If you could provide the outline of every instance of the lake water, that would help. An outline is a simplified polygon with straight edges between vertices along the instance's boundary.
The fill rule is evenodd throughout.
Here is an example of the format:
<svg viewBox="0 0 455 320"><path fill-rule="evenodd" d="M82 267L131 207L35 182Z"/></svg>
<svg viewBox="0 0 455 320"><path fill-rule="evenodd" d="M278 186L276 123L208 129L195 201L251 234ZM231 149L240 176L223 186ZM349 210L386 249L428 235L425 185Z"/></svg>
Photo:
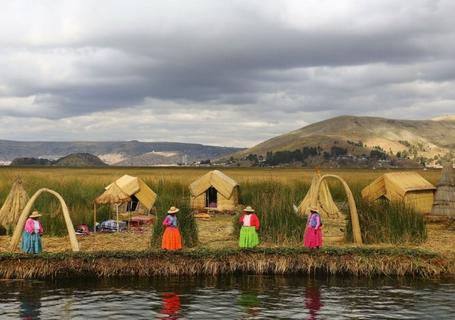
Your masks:
<svg viewBox="0 0 455 320"><path fill-rule="evenodd" d="M342 319L455 319L455 280L431 281L427 280L405 279L396 280L387 278L375 279L342 278L338 277L316 278L305 276L262 276L247 275L239 276L187 278L123 279L108 280L78 279L59 281L42 281L0 280L0 319L157 319Z"/></svg>

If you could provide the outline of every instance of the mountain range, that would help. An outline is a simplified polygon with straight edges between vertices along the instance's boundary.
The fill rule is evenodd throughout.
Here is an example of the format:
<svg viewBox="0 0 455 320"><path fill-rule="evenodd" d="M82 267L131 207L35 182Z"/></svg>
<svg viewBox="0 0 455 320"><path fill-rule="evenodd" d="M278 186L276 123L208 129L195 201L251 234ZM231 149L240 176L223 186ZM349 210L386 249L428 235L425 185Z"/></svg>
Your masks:
<svg viewBox="0 0 455 320"><path fill-rule="evenodd" d="M61 158L74 153L89 153L96 156L109 165L125 165L136 166L159 165L170 165L180 163L190 163L198 161L217 158L240 151L241 148L222 147L197 144L166 142L115 141L107 142L49 142L37 141L35 142L0 140L0 161L4 164L8 164L16 158L40 158L54 160Z"/></svg>
<svg viewBox="0 0 455 320"><path fill-rule="evenodd" d="M409 160L428 163L437 161L443 157L453 158L455 153L455 116L440 117L429 120L402 120L373 117L340 116L312 124L270 139L247 149L172 142L112 141L110 142L32 142L0 140L0 162L7 164L16 158L33 158L54 160L76 153L90 153L109 165L132 166L173 165L180 163L188 164L208 159L213 160L232 159L263 158L279 153L280 158L273 161L280 163L297 158L308 165L318 165L322 162L355 159L351 164L358 164L357 159L369 160L373 156L382 159L401 159L403 163Z"/></svg>

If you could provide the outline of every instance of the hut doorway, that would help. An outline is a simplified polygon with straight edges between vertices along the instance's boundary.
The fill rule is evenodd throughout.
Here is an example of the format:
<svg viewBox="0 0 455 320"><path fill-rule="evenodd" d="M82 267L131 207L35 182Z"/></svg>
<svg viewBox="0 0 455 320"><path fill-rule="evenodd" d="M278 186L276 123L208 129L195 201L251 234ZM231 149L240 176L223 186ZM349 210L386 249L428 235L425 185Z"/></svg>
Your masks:
<svg viewBox="0 0 455 320"><path fill-rule="evenodd" d="M127 204L126 212L132 212L136 211L137 207L138 207L139 201L137 197L133 195L130 197L131 199Z"/></svg>
<svg viewBox="0 0 455 320"><path fill-rule="evenodd" d="M217 190L213 187L209 187L206 192L206 207L209 208L217 208L218 204L217 203Z"/></svg>

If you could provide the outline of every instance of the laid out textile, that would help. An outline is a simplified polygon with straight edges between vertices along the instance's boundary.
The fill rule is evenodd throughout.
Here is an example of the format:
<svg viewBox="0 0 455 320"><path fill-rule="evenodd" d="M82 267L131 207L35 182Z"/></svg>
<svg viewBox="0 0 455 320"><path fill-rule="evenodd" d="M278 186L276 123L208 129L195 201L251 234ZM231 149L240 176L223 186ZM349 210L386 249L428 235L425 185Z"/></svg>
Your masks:
<svg viewBox="0 0 455 320"><path fill-rule="evenodd" d="M76 234L81 235L86 235L90 234L90 230L88 225L86 224L80 224L75 227Z"/></svg>
<svg viewBox="0 0 455 320"><path fill-rule="evenodd" d="M315 213L311 213L311 214L308 219L307 225L305 230L304 241L304 246L310 248L318 248L322 246L322 238L321 219L319 214Z"/></svg>
<svg viewBox="0 0 455 320"><path fill-rule="evenodd" d="M100 231L113 231L111 232L117 231L117 221L115 220L108 220L101 222L101 223L99 227ZM119 230L122 231L127 230L127 223L123 221L119 221Z"/></svg>

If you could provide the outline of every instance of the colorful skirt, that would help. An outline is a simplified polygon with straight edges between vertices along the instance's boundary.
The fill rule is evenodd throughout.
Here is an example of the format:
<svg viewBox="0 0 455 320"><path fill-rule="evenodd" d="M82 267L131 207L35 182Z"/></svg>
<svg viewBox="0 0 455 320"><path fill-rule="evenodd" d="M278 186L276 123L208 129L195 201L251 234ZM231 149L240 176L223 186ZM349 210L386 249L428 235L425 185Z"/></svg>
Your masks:
<svg viewBox="0 0 455 320"><path fill-rule="evenodd" d="M312 227L307 227L305 231L304 240L304 246L310 248L314 248L321 247L322 245L322 231L320 228L316 229L310 228Z"/></svg>
<svg viewBox="0 0 455 320"><path fill-rule="evenodd" d="M181 235L178 228L172 227L166 227L162 239L162 243L161 248L167 250L178 250L182 249L182 242Z"/></svg>
<svg viewBox="0 0 455 320"><path fill-rule="evenodd" d="M240 234L239 243L240 248L252 248L258 245L259 244L259 240L258 235L254 226L246 227L248 226L242 226L240 230Z"/></svg>
<svg viewBox="0 0 455 320"><path fill-rule="evenodd" d="M24 231L22 235L21 250L26 253L33 254L37 254L42 252L42 247L41 238L39 234L38 233L34 233L32 234Z"/></svg>

